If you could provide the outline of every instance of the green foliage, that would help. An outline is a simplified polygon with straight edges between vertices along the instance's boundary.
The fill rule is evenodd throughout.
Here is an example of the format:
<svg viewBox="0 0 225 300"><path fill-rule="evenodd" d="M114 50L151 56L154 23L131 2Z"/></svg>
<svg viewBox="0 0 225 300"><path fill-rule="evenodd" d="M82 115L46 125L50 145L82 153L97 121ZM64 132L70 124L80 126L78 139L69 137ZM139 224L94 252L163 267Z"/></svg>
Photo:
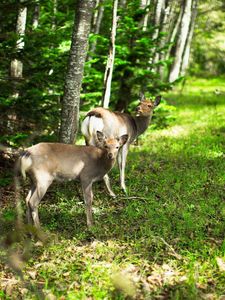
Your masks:
<svg viewBox="0 0 225 300"><path fill-rule="evenodd" d="M36 30L31 27L32 12L34 8L35 2L31 2L28 6L28 11L27 30L24 39L25 43L25 47L23 51L19 53L15 53L15 43L17 38L13 32L16 28L12 28L12 32L8 32L9 38L3 41L0 47L0 53L4 54L5 59L0 62L0 76L1 100L0 104L1 116L1 120L3 140L8 143L17 140L17 147L20 143L17 138L18 132L24 132L25 139L21 143L26 142L26 135L39 134L39 135L57 133L59 124L60 108L59 100L63 92L63 86L68 54L68 48L63 47L63 43L70 43L73 20L73 1L67 1L68 7L62 5L61 1L57 1L57 15L53 17L53 2L45 1L41 7L39 24ZM23 74L23 79L17 82L12 81L7 81L10 64L9 62L17 56L22 59L24 67ZM14 25L15 27L18 6L14 6L12 12L14 15ZM12 96L15 90L19 92L19 98ZM9 24L10 20L6 14L5 24ZM55 23L55 30L53 27L53 20ZM10 115L13 114L13 121Z"/></svg>
<svg viewBox="0 0 225 300"><path fill-rule="evenodd" d="M152 124L150 127L153 129L159 128L163 128L168 126L175 121L176 117L176 107L173 105L168 104L166 100L162 100L159 106L155 110L155 114L153 117Z"/></svg>

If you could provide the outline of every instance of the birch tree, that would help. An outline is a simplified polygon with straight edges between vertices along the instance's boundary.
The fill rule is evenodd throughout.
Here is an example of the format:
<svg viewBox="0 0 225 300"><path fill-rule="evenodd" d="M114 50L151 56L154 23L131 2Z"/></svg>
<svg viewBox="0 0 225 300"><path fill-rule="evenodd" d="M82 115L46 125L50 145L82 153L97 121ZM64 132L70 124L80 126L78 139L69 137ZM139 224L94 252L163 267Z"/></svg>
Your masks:
<svg viewBox="0 0 225 300"><path fill-rule="evenodd" d="M178 16L174 15L174 18L176 18L176 21L175 21L173 29L172 29L170 34L169 41L170 44L166 55L166 59L170 59L169 58L171 54L171 50L173 45L175 41L175 39L178 34L180 27L180 25L183 13L183 7L181 7L179 13L179 15Z"/></svg>
<svg viewBox="0 0 225 300"><path fill-rule="evenodd" d="M154 24L156 28L153 35L153 40L156 40L158 38L160 29L161 21L164 9L165 9L165 0L158 0L156 4L155 15L155 17ZM159 58L159 54L156 50L157 50L155 46L154 52L155 51L155 53L153 61L154 63L158 62Z"/></svg>
<svg viewBox="0 0 225 300"><path fill-rule="evenodd" d="M52 29L55 30L56 28L56 21L57 7L57 0L53 0L53 7L52 22Z"/></svg>
<svg viewBox="0 0 225 300"><path fill-rule="evenodd" d="M179 77L182 61L182 59L189 31L190 21L191 23L192 0L185 0L183 4L184 5L184 9L181 22L181 26L179 35L177 41L174 59L174 61L171 68L169 76L169 82L173 82L174 81Z"/></svg>
<svg viewBox="0 0 225 300"><path fill-rule="evenodd" d="M140 7L140 8L144 10L145 8L145 13L143 18L142 19L140 23L141 28L142 26L143 31L146 31L147 29L148 22L149 16L149 10L150 12L149 8L151 1L152 0L141 0Z"/></svg>
<svg viewBox="0 0 225 300"><path fill-rule="evenodd" d="M193 37L194 30L196 17L197 15L197 8L198 0L193 0L192 7L192 15L191 19L189 32L188 37L186 43L185 50L183 56L181 68L181 75L185 75L187 67L188 67L189 61L190 52L192 39Z"/></svg>
<svg viewBox="0 0 225 300"><path fill-rule="evenodd" d="M113 12L113 17L111 35L110 46L108 58L106 67L105 71L104 80L104 89L102 101L102 105L104 108L108 108L109 104L110 97L111 91L111 86L113 70L115 55L115 42L116 34L117 20L117 16L118 0L116 0L114 1Z"/></svg>
<svg viewBox="0 0 225 300"><path fill-rule="evenodd" d="M61 124L60 135L60 141L64 143L73 143L76 137L78 129L79 112L80 102L80 92L82 81L85 61L87 53L88 42L88 38L90 30L92 14L95 6L95 0L79 0L77 6L72 37L72 40L69 58L68 68L65 81L64 96L63 95L62 106Z"/></svg>
<svg viewBox="0 0 225 300"><path fill-rule="evenodd" d="M100 31L100 28L104 12L104 9L103 0L98 0L96 4L96 10L93 19L93 25L92 23L93 33L96 35L98 35ZM95 39L90 46L90 52L91 54L95 52L97 41L96 39Z"/></svg>
<svg viewBox="0 0 225 300"><path fill-rule="evenodd" d="M24 38L26 26L27 12L27 8L21 1L21 5L19 7L17 19L16 32L16 33L18 37L16 44L16 53L19 55L24 48ZM16 58L11 61L10 71L11 77L16 78L14 79L19 79L23 77L23 63L21 59L17 58Z"/></svg>
<svg viewBox="0 0 225 300"><path fill-rule="evenodd" d="M165 50L162 50L166 45L168 42L168 37L170 22L173 20L170 20L170 16L172 15L173 1L169 0L171 1L168 1L166 6L164 7L161 25L160 31L163 32L164 36L162 36L159 42L160 52L158 55L158 60L161 61L165 60ZM160 74L161 79L164 79L165 71L165 65L160 64L158 68L158 71Z"/></svg>
<svg viewBox="0 0 225 300"><path fill-rule="evenodd" d="M32 21L32 28L35 29L38 27L40 12L40 4L39 0L37 1L36 2L34 8L33 16Z"/></svg>

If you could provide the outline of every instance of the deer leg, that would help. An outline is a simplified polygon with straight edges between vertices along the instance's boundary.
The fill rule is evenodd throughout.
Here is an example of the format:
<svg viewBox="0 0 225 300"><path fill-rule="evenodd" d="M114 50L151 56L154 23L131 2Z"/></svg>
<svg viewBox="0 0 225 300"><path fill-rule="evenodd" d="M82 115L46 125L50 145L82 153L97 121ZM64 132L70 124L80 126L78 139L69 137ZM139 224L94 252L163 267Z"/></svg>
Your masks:
<svg viewBox="0 0 225 300"><path fill-rule="evenodd" d="M120 173L120 181L121 187L125 193L126 194L127 194L125 182L125 171L126 161L128 150L128 148L126 144L120 149L118 156L118 162Z"/></svg>
<svg viewBox="0 0 225 300"><path fill-rule="evenodd" d="M40 224L38 212L38 206L41 200L44 196L48 188L52 182L52 180L46 180L43 182L37 182L37 184L33 193L27 202L29 208L28 210L33 222L35 227L38 228L40 228Z"/></svg>
<svg viewBox="0 0 225 300"><path fill-rule="evenodd" d="M27 206L26 214L28 222L28 224L32 224L32 214L29 203L30 199L32 196L35 190L35 184L29 191L27 196L26 199L26 208Z"/></svg>
<svg viewBox="0 0 225 300"><path fill-rule="evenodd" d="M103 178L104 181L108 191L110 195L111 196L115 198L116 196L114 192L112 191L110 181L108 174L106 174Z"/></svg>
<svg viewBox="0 0 225 300"><path fill-rule="evenodd" d="M92 186L92 182L90 183L82 182L82 187L84 199L86 207L86 208L87 226L90 227L93 225L92 206L93 197Z"/></svg>

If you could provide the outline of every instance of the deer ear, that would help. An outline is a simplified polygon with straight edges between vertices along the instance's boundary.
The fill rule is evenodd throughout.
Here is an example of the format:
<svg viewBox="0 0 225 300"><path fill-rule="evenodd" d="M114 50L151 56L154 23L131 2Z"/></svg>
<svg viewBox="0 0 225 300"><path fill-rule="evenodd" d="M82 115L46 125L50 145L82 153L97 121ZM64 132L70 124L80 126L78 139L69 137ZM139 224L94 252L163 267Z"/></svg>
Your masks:
<svg viewBox="0 0 225 300"><path fill-rule="evenodd" d="M145 96L143 92L140 92L140 96L139 94L140 100L141 102L145 100Z"/></svg>
<svg viewBox="0 0 225 300"><path fill-rule="evenodd" d="M120 144L121 146L125 144L127 142L128 138L128 134L124 134L126 135L122 135L119 139Z"/></svg>
<svg viewBox="0 0 225 300"><path fill-rule="evenodd" d="M102 132L98 131L96 133L98 141L100 142L104 142L103 141L105 138L104 134Z"/></svg>
<svg viewBox="0 0 225 300"><path fill-rule="evenodd" d="M161 95L160 95L156 97L154 103L154 107L158 106L160 104L161 100Z"/></svg>

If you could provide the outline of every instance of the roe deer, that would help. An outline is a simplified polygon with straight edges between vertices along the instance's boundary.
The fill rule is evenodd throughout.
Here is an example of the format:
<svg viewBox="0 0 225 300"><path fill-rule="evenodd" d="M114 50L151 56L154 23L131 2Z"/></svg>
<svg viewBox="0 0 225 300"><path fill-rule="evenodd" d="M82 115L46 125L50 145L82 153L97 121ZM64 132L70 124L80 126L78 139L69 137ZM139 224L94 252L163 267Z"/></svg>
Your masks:
<svg viewBox="0 0 225 300"><path fill-rule="evenodd" d="M152 117L153 111L155 107L159 104L161 100L161 96L157 96L154 101L146 99L144 95L141 95L140 103L137 107L135 116L132 116L129 114L117 112L113 112L107 109L100 107L98 107L88 112L81 126L81 130L84 137L87 145L96 145L97 141L96 136L96 132L99 131L103 132L107 136L116 137L124 134L128 134L129 138L125 144L120 148L118 155L118 162L120 173L120 180L121 186L126 194L125 175L125 170L126 160L130 144L140 135L147 129ZM104 180L111 196L115 196L110 186L109 179L107 173L104 177Z"/></svg>
<svg viewBox="0 0 225 300"><path fill-rule="evenodd" d="M96 131L97 145L99 147L91 146L83 146L54 143L40 143L26 149L26 150L20 157L17 163L17 169L22 173L23 177L26 177L26 172L30 175L33 185L28 194L26 199L28 223L33 223L38 229L40 226L38 211L38 206L41 200L54 179L65 179L70 180L75 179L79 179L81 183L86 206L87 224L89 226L93 225L92 212L92 203L93 199L92 186L93 182L97 181L102 179L104 175L110 171L114 164L119 148L126 143L128 136L127 134L123 135L118 138L106 138L102 132Z"/></svg>

